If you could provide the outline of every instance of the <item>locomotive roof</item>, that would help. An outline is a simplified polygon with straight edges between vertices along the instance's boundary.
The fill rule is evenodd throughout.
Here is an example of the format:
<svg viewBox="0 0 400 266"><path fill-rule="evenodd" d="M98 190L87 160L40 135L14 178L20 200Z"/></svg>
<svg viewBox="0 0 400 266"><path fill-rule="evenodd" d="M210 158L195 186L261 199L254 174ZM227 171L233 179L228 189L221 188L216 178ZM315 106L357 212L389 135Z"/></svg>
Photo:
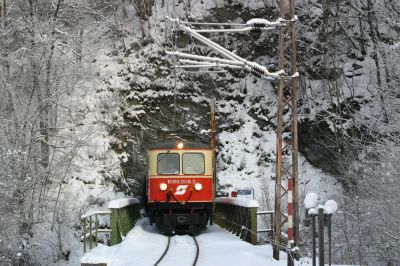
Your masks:
<svg viewBox="0 0 400 266"><path fill-rule="evenodd" d="M171 142L166 142L155 144L150 147L150 151L152 149L176 149L179 142L180 141L169 141ZM200 142L188 141L182 141L184 145L184 148L199 149L197 148L201 149L210 148L210 146L206 144Z"/></svg>

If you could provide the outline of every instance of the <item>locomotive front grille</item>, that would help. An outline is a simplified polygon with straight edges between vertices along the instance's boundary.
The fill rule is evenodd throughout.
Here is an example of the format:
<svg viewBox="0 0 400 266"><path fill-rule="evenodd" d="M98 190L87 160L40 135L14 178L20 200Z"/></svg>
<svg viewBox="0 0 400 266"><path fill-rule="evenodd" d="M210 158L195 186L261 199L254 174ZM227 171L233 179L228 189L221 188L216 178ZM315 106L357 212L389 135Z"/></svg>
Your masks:
<svg viewBox="0 0 400 266"><path fill-rule="evenodd" d="M179 225L197 225L202 223L206 223L202 220L206 220L206 215L199 216L201 215L197 214L181 214L178 213L174 214L164 214L163 221L164 219L164 225L170 225L174 226Z"/></svg>
<svg viewBox="0 0 400 266"><path fill-rule="evenodd" d="M178 218L176 219L178 224L186 224L186 217L184 216L180 216L182 215L176 217Z"/></svg>

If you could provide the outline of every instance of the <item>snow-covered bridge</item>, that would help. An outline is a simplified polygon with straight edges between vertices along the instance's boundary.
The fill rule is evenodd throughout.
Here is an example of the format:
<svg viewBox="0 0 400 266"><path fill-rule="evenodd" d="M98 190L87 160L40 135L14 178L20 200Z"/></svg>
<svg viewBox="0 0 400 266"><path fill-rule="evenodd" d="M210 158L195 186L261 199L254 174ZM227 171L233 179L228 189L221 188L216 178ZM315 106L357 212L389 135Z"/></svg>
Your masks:
<svg viewBox="0 0 400 266"><path fill-rule="evenodd" d="M280 251L280 261L273 260L272 247L268 244L260 245L258 239L258 232L266 233L271 229L257 229L257 214L272 214L268 212L258 212L258 202L252 199L242 198L222 197L215 199L214 218L214 224L209 226L199 235L195 237L187 235L176 235L171 237L161 234L155 225L151 225L147 217L140 218L140 201L135 198L125 198L111 201L108 206L110 211L90 212L82 216L84 238L84 253L87 249L87 242L90 242L90 252L84 254L81 260L81 266L116 266L133 265L138 266L155 265L171 265L176 266L199 265L207 266L222 265L248 266L269 265L274 266L287 265L287 253ZM101 232L111 233L111 238L109 242L111 246L104 245L99 243L98 215L110 215L109 225L111 229L101 229ZM303 258L293 263L297 265L310 265L311 258ZM315 201L306 197L307 206L315 205ZM92 248L92 239L95 239L96 247ZM287 247L282 246L281 249L288 251ZM95 221L90 217L95 216Z"/></svg>
<svg viewBox="0 0 400 266"><path fill-rule="evenodd" d="M188 235L177 235L170 237L160 234L157 228L149 223L149 218L139 218L139 201L133 198L112 201L109 205L110 211L91 212L82 216L84 228L84 250L87 251L87 242L89 241L91 250L82 257L81 261L82 265L191 265L266 265L286 265L286 253L282 252L282 260L278 262L272 260L272 247L268 245L257 245L257 216L258 202L250 199L228 198L219 198L215 200L216 205L214 213L214 219L215 223L195 238ZM103 232L111 232L111 246L97 244L93 250L91 240L98 240L98 222L97 215L103 215L108 213L111 217L111 230L103 230ZM160 264L155 263L162 257ZM96 219L90 219L94 215Z"/></svg>
<svg viewBox="0 0 400 266"><path fill-rule="evenodd" d="M168 237L160 234L155 226L150 226L148 219L145 218L138 221L136 225L128 234L120 244L113 246L99 245L90 252L85 254L81 261L82 264L96 264L103 263L109 266L145 266L154 265L164 251L168 241ZM282 258L279 262L272 259L272 247L269 245L252 245L239 239L238 237L216 225L211 225L204 232L197 237L200 251L198 261L196 265L202 266L225 265L247 266L252 265L286 265L286 253L282 252L281 257ZM196 248L191 237L187 235L172 236L169 250L165 258L159 265L166 265L183 266L192 265L196 252Z"/></svg>

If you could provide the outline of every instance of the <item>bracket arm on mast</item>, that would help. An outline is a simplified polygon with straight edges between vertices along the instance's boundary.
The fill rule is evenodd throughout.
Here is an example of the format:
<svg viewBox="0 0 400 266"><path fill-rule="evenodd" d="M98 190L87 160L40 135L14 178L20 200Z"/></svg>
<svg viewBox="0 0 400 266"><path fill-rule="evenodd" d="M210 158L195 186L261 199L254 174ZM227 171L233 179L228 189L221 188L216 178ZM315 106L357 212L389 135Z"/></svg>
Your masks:
<svg viewBox="0 0 400 266"><path fill-rule="evenodd" d="M229 60L242 62L246 68L250 69L251 72L258 77L266 76L277 78L281 77L280 76L285 74L285 70L281 70L273 73L268 71L268 69L261 65L257 63L248 61L239 56L224 48L218 44L210 40L198 33L194 30L181 24L179 19L175 19L168 17L165 18L176 24L178 28L187 32L199 41L213 49L229 59Z"/></svg>

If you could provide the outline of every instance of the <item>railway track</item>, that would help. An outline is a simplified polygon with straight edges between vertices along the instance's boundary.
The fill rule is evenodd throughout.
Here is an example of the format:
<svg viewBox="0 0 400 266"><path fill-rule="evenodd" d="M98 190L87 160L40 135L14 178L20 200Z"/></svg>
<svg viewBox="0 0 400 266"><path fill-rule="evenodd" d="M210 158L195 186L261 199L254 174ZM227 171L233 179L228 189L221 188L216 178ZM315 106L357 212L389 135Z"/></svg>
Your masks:
<svg viewBox="0 0 400 266"><path fill-rule="evenodd" d="M154 265L154 266L158 266L163 260L166 256L168 252L170 247L171 238L172 237L168 236L168 240L167 245L162 255L161 256ZM193 262L192 266L195 266L197 263L199 255L199 246L196 238L194 237L196 236L192 236L193 239L196 247L196 251L195 258Z"/></svg>

